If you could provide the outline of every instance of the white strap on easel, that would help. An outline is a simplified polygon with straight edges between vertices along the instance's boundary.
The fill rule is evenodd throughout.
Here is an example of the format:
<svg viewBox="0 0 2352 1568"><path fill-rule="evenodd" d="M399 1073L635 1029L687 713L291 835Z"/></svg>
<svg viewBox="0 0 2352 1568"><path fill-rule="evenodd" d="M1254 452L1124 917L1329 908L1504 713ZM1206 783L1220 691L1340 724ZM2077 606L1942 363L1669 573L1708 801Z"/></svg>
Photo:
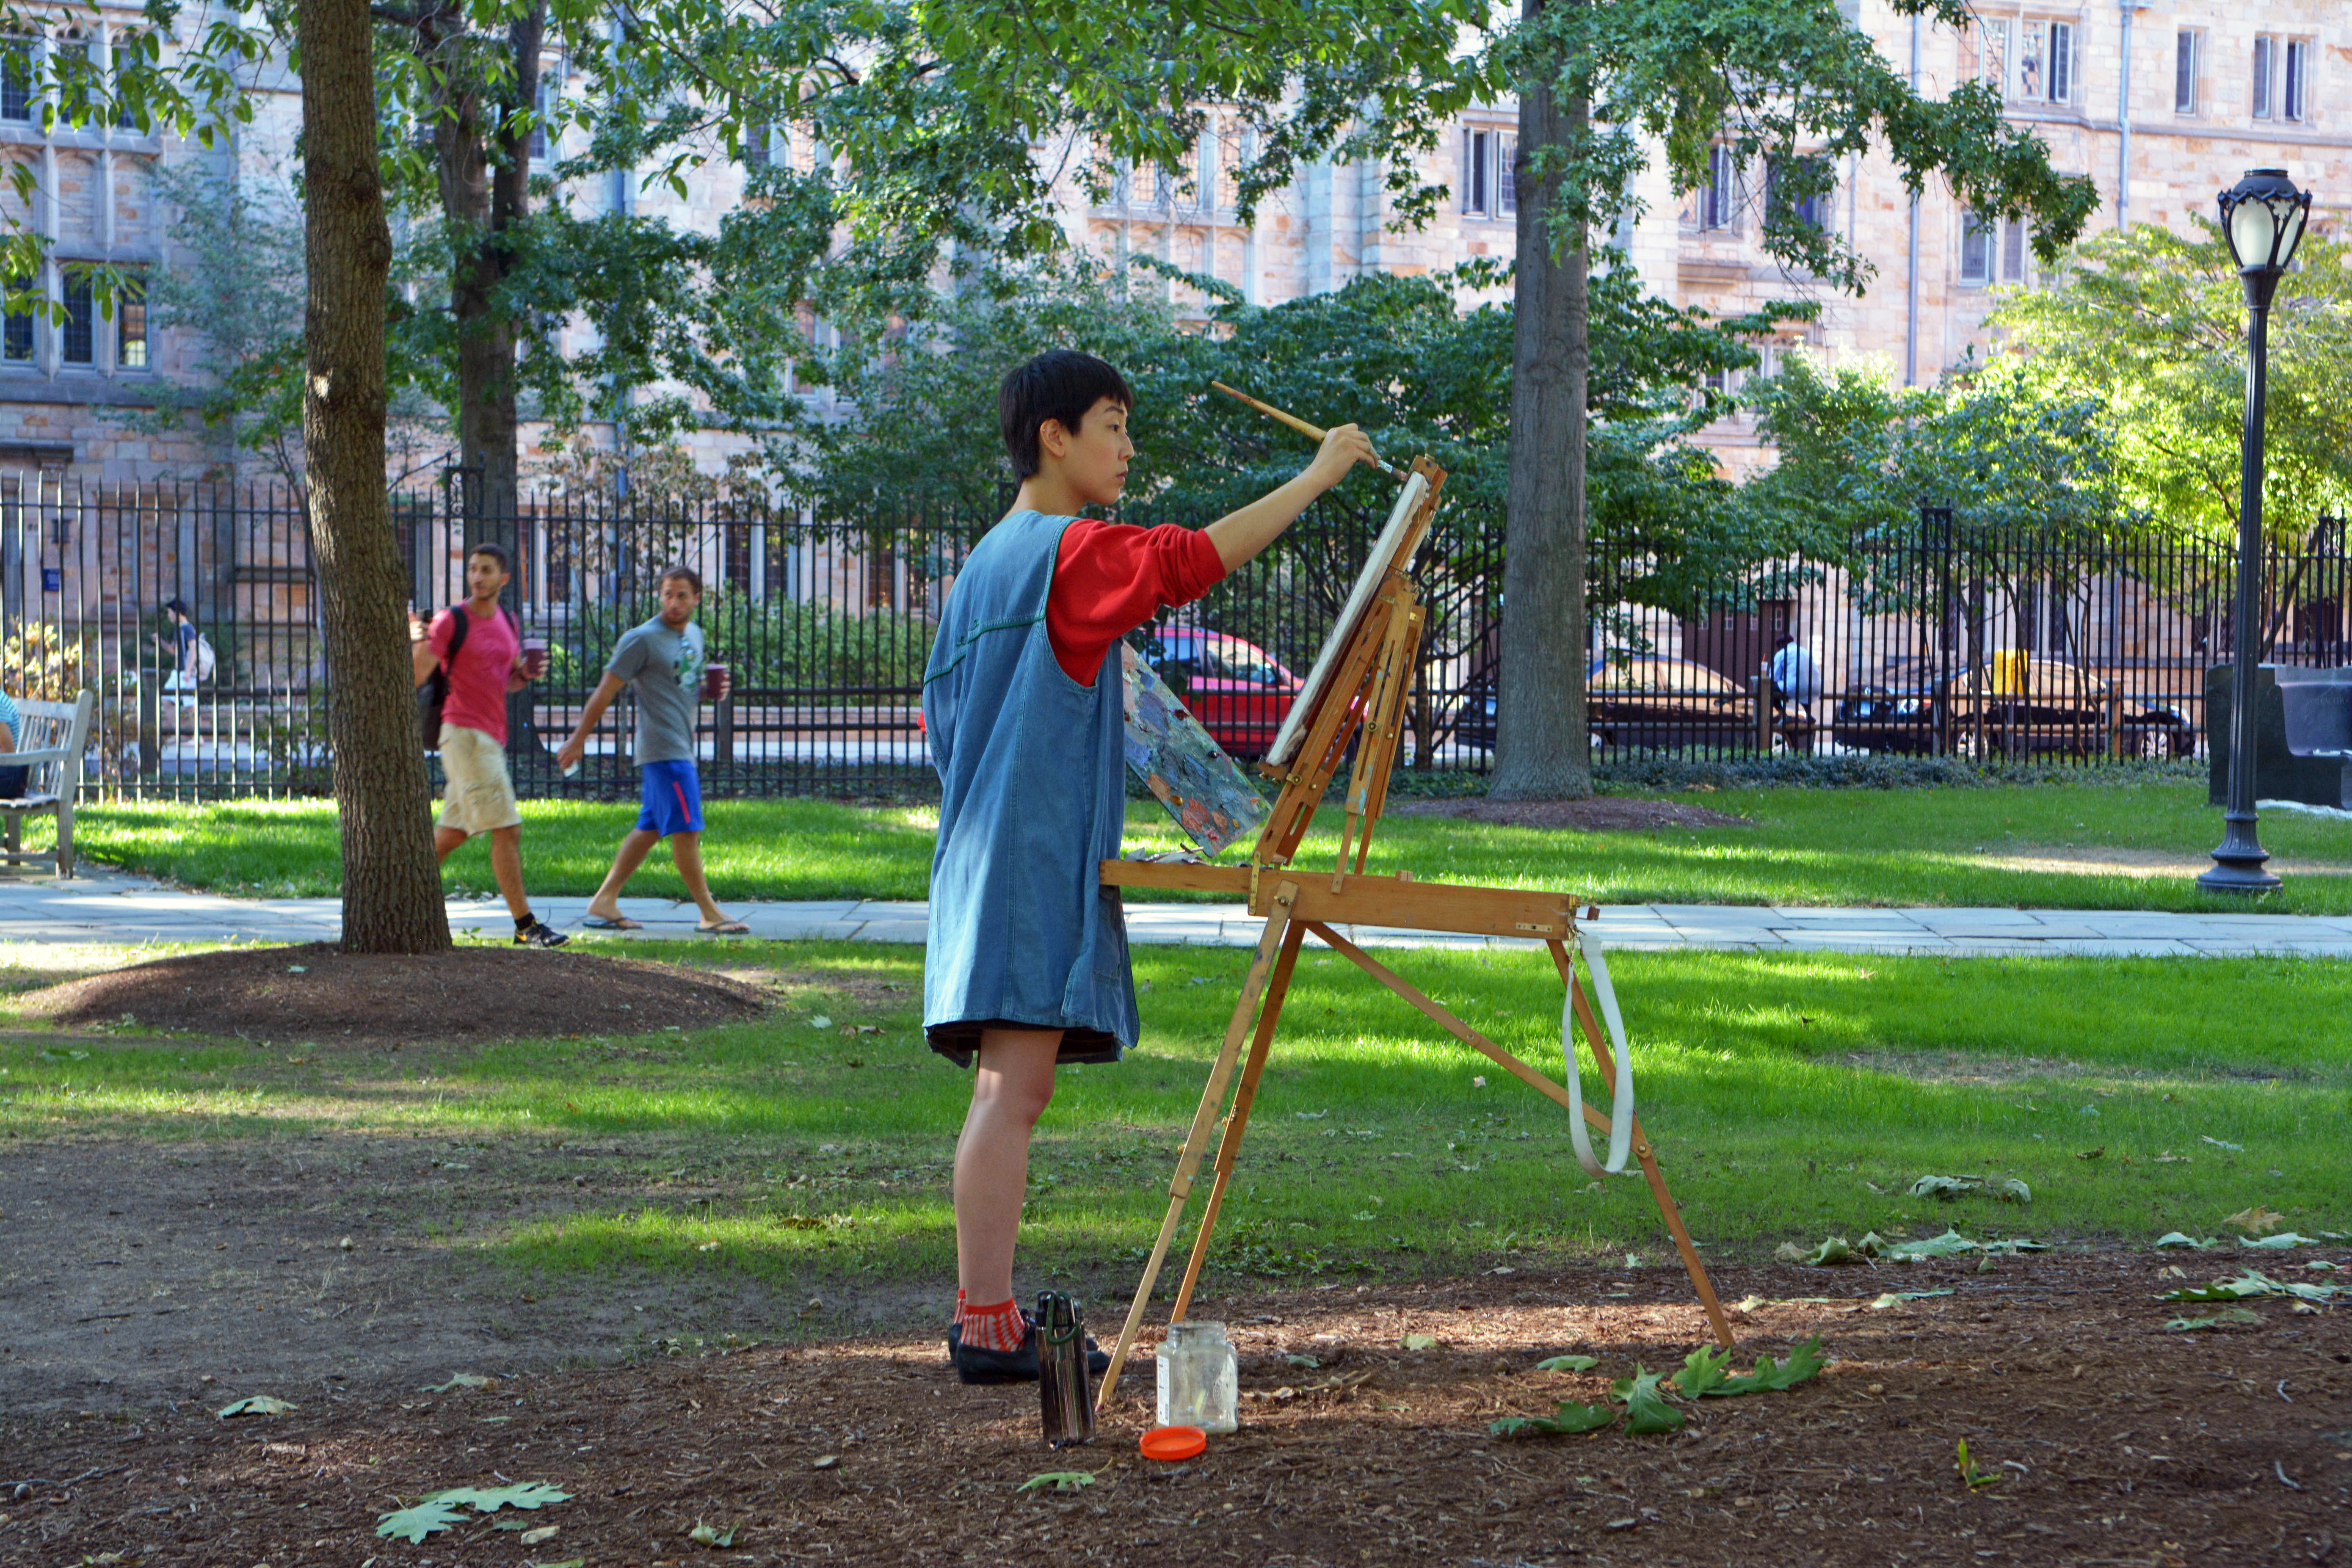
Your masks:
<svg viewBox="0 0 2352 1568"><path fill-rule="evenodd" d="M1629 1050L1620 1012L1599 937L1588 929L1579 931L1579 944L1592 979L1594 998L1614 1048L1615 1080L1611 1116L1610 1150L1606 1163L1596 1160L1587 1134L1580 1078L1572 987L1564 998L1561 1034L1567 1089L1570 1103L1572 1149L1580 1165L1594 1177L1623 1172L1631 1148L1634 1101Z"/></svg>

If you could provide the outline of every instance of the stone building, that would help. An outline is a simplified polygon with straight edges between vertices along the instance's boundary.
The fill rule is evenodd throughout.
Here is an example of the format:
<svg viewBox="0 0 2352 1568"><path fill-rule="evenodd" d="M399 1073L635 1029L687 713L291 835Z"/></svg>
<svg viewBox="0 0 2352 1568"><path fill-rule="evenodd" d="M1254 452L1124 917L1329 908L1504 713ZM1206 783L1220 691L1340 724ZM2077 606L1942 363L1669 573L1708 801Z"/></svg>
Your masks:
<svg viewBox="0 0 2352 1568"><path fill-rule="evenodd" d="M2186 0L2177 4L2051 4L1985 0L1967 33L1895 14L1887 0L1849 0L1849 8L1887 57L1931 96L1969 79L1996 85L2013 121L2039 132L2061 169L2090 174L2103 195L2094 228L2141 221L2184 226L2247 166L2279 164L2315 194L2315 226L2334 231L2352 200L2352 10L2333 0ZM152 331L135 298L109 321L64 263L99 260L136 271L180 264L154 175L162 163L203 161L284 187L299 108L293 81L266 64L252 70L258 116L215 154L130 125L45 129L22 64L0 67L0 154L31 166L36 195L29 209L1 189L0 206L51 242L40 287L65 316L15 315L0 333L0 467L78 482L256 473L214 435L136 430L124 416L153 406L159 384L200 376L203 348L182 331ZM1846 160L1818 218L1842 230L1875 269L1859 298L1780 268L1758 242L1764 170L1734 171L1726 156L1701 189L1677 196L1654 169L1617 236L1652 293L1726 314L1781 299L1817 298L1823 312L1767 352L1802 343L1830 355L1876 355L1909 382L1927 382L1984 340L1983 320L2000 289L2036 282L2030 246L2020 225L1979 225L1935 182L1915 204L1884 155ZM1416 231L1397 224L1377 166L1317 163L1242 225L1233 180L1246 132L1213 116L1187 169L1138 172L1098 204L1067 179L1055 194L1070 237L1113 263L1139 252L1213 275L1265 303L1330 289L1369 271L1425 273L1515 251L1515 108L1500 103L1466 114L1423 169L1451 190L1435 220ZM716 162L695 173L683 197L663 183L606 178L567 188L563 198L583 213L619 209L705 229L742 199L743 169ZM95 15L23 47L87 50L101 66L140 24L135 6L102 0ZM1735 474L1764 459L1747 421L1732 418L1704 436ZM808 165L822 151L782 133L753 154ZM714 467L736 444L714 430L691 445ZM583 90L551 56L548 91ZM192 39L205 16L194 10L182 24ZM1180 312L1202 303L1174 288Z"/></svg>

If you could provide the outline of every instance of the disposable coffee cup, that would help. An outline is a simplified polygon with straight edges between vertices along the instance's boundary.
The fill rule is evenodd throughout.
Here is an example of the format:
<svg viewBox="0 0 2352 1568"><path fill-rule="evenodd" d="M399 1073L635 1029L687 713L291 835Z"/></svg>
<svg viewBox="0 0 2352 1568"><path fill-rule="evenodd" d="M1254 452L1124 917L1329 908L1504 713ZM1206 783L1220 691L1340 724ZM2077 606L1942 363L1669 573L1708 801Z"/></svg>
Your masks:
<svg viewBox="0 0 2352 1568"><path fill-rule="evenodd" d="M707 700L719 700L725 689L729 676L729 666L722 662L710 662L706 665L702 685L702 696Z"/></svg>
<svg viewBox="0 0 2352 1568"><path fill-rule="evenodd" d="M520 647L524 670L527 675L535 678L544 673L548 661L549 645L545 637L527 637L522 639Z"/></svg>

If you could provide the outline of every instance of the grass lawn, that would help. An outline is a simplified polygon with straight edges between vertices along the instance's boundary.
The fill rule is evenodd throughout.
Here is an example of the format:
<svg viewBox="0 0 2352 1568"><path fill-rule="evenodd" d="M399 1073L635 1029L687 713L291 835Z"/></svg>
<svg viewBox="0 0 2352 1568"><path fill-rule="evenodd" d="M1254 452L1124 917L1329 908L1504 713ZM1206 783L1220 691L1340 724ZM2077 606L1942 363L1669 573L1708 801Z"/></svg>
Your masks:
<svg viewBox="0 0 2352 1568"><path fill-rule="evenodd" d="M1682 797L1754 820L1754 826L1596 834L1496 826L1392 815L1381 823L1370 868L1482 885L1556 887L1601 902L1983 906L2352 912L2352 824L2275 812L2264 816L2261 837L2289 874L2285 891L2254 904L2199 893L2189 879L2221 835L2219 816L2194 784L2049 784L1977 789L1877 791L1785 788L1722 791ZM814 800L712 802L704 850L720 899L925 898L935 816L929 807L856 807ZM189 805L116 802L79 814L76 839L89 857L222 893L321 896L341 890L332 803L300 800ZM600 883L614 846L633 823L635 805L577 802L526 803L525 868L533 892L586 895ZM1173 848L1179 833L1154 803L1129 805L1128 843ZM468 846L446 868L452 890L490 891L487 848ZM666 858L659 852L631 884L632 895L684 897ZM1328 859L1337 843L1328 831L1307 840L1303 860Z"/></svg>
<svg viewBox="0 0 2352 1568"><path fill-rule="evenodd" d="M1717 1257L1761 1254L1780 1241L1939 1233L2146 1244L2170 1228L2221 1237L2223 1215L2265 1203L2301 1232L2352 1228L2352 1174L2338 1140L2352 1102L2352 1068L2327 1027L2352 1008L2352 968L2295 960L1927 959L1627 952L1613 962L1635 1053L1641 1112L1695 1234ZM477 1048L202 1042L28 1026L0 1042L0 1138L92 1142L416 1137L457 1171L474 1146L549 1161L598 1155L599 1188L575 1210L469 1223L463 1195L399 1216L400 1226L544 1273L656 1268L688 1280L940 1279L952 1269L949 1168L968 1084L919 1041L919 951L875 945L741 944L703 962L780 975L790 1001L767 1022L692 1035L524 1040ZM1220 1279L1408 1275L1631 1253L1668 1263L1672 1253L1638 1176L1590 1184L1570 1155L1563 1113L1436 1031L1339 958L1307 949L1220 1233ZM1029 1270L1129 1278L1163 1209L1169 1175L1248 955L1223 950L1139 949L1145 1040L1125 1064L1069 1071L1038 1136L1024 1241ZM1544 954L1418 952L1397 963L1406 975L1536 1065L1558 1069L1558 986ZM2032 1186L2031 1206L1907 1197L1907 1186L1927 1173L2019 1176Z"/></svg>

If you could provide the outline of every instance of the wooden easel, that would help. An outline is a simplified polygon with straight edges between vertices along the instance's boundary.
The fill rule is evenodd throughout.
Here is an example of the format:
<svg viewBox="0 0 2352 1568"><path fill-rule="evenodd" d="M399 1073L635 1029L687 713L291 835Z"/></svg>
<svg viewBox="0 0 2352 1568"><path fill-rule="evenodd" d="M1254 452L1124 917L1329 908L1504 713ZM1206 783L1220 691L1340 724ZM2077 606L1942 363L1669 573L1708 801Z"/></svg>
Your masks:
<svg viewBox="0 0 2352 1568"><path fill-rule="evenodd" d="M1318 700L1304 742L1278 773L1285 784L1245 866L1105 860L1099 866L1104 885L1241 894L1265 923L1171 1182L1169 1206L1104 1379L1098 1404L1107 1403L1129 1356L1230 1088L1234 1094L1219 1142L1213 1183L1170 1321L1182 1321L1200 1276L1304 938L1310 932L1465 1043L1563 1107L1573 1106L1565 1088L1476 1032L1333 929L1338 924L1540 938L1547 942L1605 1088L1617 1091L1614 1064L1566 943L1576 934L1574 901L1565 894L1418 883L1405 871L1391 879L1362 875L1370 843L1383 809L1417 657L1424 610L1407 569L1436 511L1445 472L1423 456L1412 467L1430 482L1428 493L1394 549L1374 598ZM1636 1118L1632 1148L1720 1345L1733 1345L1731 1330ZM1290 864L1353 738L1362 735L1349 783L1337 866L1328 877ZM1319 439L1321 431L1244 397L1253 405ZM1611 1119L1588 1104L1582 1116L1605 1133Z"/></svg>

